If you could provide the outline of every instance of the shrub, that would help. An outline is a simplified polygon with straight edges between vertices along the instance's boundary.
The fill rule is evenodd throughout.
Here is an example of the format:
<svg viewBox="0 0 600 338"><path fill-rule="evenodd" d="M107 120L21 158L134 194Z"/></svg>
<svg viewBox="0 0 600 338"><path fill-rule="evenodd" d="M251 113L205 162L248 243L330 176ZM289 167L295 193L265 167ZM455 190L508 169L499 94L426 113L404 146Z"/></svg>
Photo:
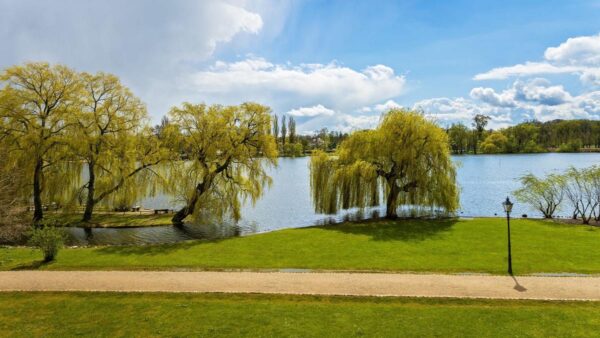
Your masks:
<svg viewBox="0 0 600 338"><path fill-rule="evenodd" d="M582 142L578 140L576 141L572 141L568 143L564 143L559 146L558 151L559 152L579 152L582 146L581 143Z"/></svg>
<svg viewBox="0 0 600 338"><path fill-rule="evenodd" d="M482 152L487 154L502 153L507 151L508 140L506 136L500 132L492 132L482 143L480 148Z"/></svg>
<svg viewBox="0 0 600 338"><path fill-rule="evenodd" d="M65 238L65 234L63 230L59 228L46 226L42 228L36 228L31 232L31 236L29 242L32 245L40 249L44 256L44 261L47 262L54 260L59 250L63 247Z"/></svg>
<svg viewBox="0 0 600 338"><path fill-rule="evenodd" d="M288 143L283 146L283 154L284 156L295 157L302 156L303 154L303 147L301 143Z"/></svg>

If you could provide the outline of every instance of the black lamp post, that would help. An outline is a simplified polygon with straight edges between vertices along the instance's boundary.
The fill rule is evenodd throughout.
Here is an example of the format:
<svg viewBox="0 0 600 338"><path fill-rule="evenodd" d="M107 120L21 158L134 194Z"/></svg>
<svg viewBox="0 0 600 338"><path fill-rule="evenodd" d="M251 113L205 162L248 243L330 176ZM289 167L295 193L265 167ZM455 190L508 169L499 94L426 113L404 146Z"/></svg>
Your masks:
<svg viewBox="0 0 600 338"><path fill-rule="evenodd" d="M502 203L505 213L506 211L507 222L508 244L508 272L511 276L513 274L512 267L511 246L510 224L510 214L512 210L513 204L508 197L507 197L505 201Z"/></svg>

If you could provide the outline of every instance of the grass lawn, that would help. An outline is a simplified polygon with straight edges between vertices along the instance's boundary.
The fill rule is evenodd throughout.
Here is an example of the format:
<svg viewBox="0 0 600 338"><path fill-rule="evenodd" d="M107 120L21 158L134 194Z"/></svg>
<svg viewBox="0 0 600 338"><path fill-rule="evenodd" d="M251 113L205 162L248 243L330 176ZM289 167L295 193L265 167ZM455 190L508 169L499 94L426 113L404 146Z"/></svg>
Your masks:
<svg viewBox="0 0 600 338"><path fill-rule="evenodd" d="M55 224L59 226L92 227L133 227L156 226L172 226L171 219L174 215L164 214L155 215L153 214L141 214L133 212L128 212L126 213L98 213L94 214L92 220L88 223L81 222L82 214L78 213L48 213L44 216L49 222L51 224Z"/></svg>
<svg viewBox="0 0 600 338"><path fill-rule="evenodd" d="M471 220L448 220L444 221L412 220L387 221L382 220L278 231L250 236L213 241L193 241L170 245L79 248L63 249L53 263L40 265L41 253L29 248L0 248L0 269L32 268L66 270L105 269L255 269L301 268L327 270L365 270L439 272L480 272L504 274L506 270L506 222L500 218L480 218ZM559 224L547 221L519 219L512 221L513 268L516 275L547 272L600 273L600 227Z"/></svg>
<svg viewBox="0 0 600 338"><path fill-rule="evenodd" d="M199 336L214 337L229 336L275 337L428 336L485 337L532 336L536 337L563 336L588 337L600 333L600 302L557 302L441 299L379 298L205 294L131 294L103 293L0 293L0 336L53 336L60 337L85 335L106 337Z"/></svg>

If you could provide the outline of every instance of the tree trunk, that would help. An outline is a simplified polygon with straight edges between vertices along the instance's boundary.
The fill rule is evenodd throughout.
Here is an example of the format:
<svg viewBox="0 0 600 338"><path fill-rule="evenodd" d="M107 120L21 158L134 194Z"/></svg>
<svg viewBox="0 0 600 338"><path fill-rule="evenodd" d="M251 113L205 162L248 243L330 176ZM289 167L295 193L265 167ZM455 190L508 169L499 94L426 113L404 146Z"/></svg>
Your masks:
<svg viewBox="0 0 600 338"><path fill-rule="evenodd" d="M398 217L397 212L397 201L400 190L396 183L396 178L388 178L387 181L390 190L387 197L386 206L386 218L390 219L394 219Z"/></svg>
<svg viewBox="0 0 600 338"><path fill-rule="evenodd" d="M187 205L181 209L173 216L172 220L172 224L176 226L183 226L183 220L194 212L197 202L200 196L207 190L210 185L211 180L205 179L202 183L198 184L194 191L194 193L191 199Z"/></svg>
<svg viewBox="0 0 600 338"><path fill-rule="evenodd" d="M89 177L88 184L88 191L85 208L82 221L84 222L88 222L91 220L95 203L94 197L95 193L95 173L94 162L88 164Z"/></svg>
<svg viewBox="0 0 600 338"><path fill-rule="evenodd" d="M33 191L34 213L33 220L34 224L35 224L43 219L43 208L41 195L42 191L42 176L43 164L42 160L38 160L35 167L34 171L33 184Z"/></svg>

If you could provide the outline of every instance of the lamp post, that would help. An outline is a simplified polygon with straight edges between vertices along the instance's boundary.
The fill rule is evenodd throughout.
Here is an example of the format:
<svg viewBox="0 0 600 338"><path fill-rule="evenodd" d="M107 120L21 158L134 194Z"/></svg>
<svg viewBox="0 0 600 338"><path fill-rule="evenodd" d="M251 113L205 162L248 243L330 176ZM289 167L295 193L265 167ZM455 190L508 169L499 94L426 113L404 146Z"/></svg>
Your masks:
<svg viewBox="0 0 600 338"><path fill-rule="evenodd" d="M508 197L507 197L505 201L502 203L505 213L506 211L507 223L508 245L508 272L511 276L513 274L512 267L511 246L510 224L510 214L512 210L513 204Z"/></svg>

